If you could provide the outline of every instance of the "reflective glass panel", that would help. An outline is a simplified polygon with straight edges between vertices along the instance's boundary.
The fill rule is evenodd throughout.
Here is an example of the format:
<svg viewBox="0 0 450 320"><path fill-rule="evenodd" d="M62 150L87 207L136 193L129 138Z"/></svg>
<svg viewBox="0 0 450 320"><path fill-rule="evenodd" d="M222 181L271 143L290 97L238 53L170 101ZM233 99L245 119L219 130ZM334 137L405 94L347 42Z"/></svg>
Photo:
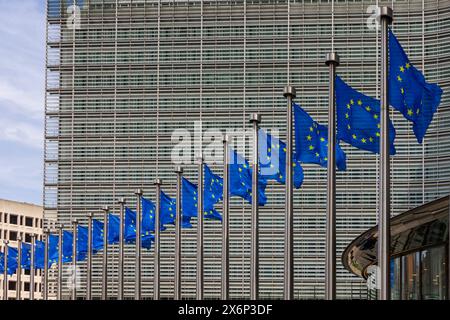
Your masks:
<svg viewBox="0 0 450 320"><path fill-rule="evenodd" d="M447 290L446 285L447 282L445 270L446 267L445 262L446 262L445 247L438 247L434 248L431 248L421 252L421 258L422 292L422 299L427 300L441 300L446 299L446 294Z"/></svg>
<svg viewBox="0 0 450 320"><path fill-rule="evenodd" d="M403 300L415 300L420 299L420 280L419 276L420 260L420 252L416 252L402 257L402 263L403 275L402 273Z"/></svg>

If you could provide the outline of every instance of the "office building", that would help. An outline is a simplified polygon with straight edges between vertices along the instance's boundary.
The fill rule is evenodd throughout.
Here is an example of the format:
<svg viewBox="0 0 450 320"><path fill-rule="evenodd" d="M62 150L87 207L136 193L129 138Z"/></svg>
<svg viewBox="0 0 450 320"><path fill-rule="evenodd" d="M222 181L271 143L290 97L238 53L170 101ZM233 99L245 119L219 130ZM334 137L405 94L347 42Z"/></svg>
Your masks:
<svg viewBox="0 0 450 320"><path fill-rule="evenodd" d="M9 246L16 248L18 247L18 236L25 242L31 243L31 236L36 234L36 240L42 240L43 208L42 206L26 203L0 199L0 239L9 241ZM17 289L22 288L21 295L22 299L29 299L30 283L29 270L22 270L21 277L21 283L17 284L17 272L13 275L8 277L8 299L15 299ZM35 279L35 298L40 300L42 291L41 288L41 271L37 269ZM3 297L3 275L2 273L0 284L0 296ZM4 252L4 244L2 240L0 246L2 252Z"/></svg>
<svg viewBox="0 0 450 320"><path fill-rule="evenodd" d="M397 130L397 155L392 158L392 214L398 214L450 192L450 59L450 0L342 1L284 0L239 0L217 1L180 0L101 0L69 1L49 0L47 8L47 59L44 205L45 219L67 225L76 217L85 224L88 211L101 216L100 208L107 204L118 214L117 198L123 196L131 207L135 206L134 189L143 188L145 197L155 199L154 179L158 177L164 180L163 190L175 197L171 134L175 129L184 128L193 133L195 121L201 121L204 129L250 128L249 114L256 111L262 115L262 128L279 130L282 139L286 135L286 101L283 95L283 87L289 83L297 89L297 102L322 124L327 122L328 71L324 57L333 48L342 58L337 73L351 85L368 95L379 98L379 33L367 8L375 4L392 6L394 13L393 29L413 62L426 76L428 81L438 83L444 91L442 102L422 146L417 143L409 124L397 111L392 111L392 119ZM295 191L294 205L295 215L295 299L320 299L324 297L326 169L312 165L304 165L305 181L301 189ZM377 203L378 159L376 155L354 149L342 143L347 156L348 171L337 173L337 242L338 258L354 238L377 223ZM267 189L268 204L260 209L260 297L265 298L282 298L283 289L284 209L284 185L271 184ZM250 243L250 205L232 197L231 217L230 298L249 297ZM206 222L205 241L205 298L220 298L221 226L216 222ZM183 233L182 297L195 298L196 248L195 227ZM170 226L162 236L161 295L170 299L173 295L174 230ZM364 281L347 271L338 260L337 298L367 298L367 288ZM152 298L153 259L151 250L143 253L143 297ZM125 295L132 298L134 291L134 248L127 245ZM109 295L114 298L117 288L117 255L111 254ZM94 296L100 296L100 257L94 259ZM196 165L186 164L185 176L196 182ZM221 164L210 164L216 173L222 174ZM247 147L244 154L249 158L252 151ZM64 297L71 293L65 288Z"/></svg>

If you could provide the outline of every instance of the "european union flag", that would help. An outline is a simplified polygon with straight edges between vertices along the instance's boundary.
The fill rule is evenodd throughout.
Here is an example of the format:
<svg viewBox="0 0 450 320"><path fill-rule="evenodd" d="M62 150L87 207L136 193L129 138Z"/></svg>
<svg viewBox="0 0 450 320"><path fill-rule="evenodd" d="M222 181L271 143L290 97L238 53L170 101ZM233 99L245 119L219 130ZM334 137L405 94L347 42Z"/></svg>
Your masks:
<svg viewBox="0 0 450 320"><path fill-rule="evenodd" d="M21 267L25 270L30 270L31 262L31 245L27 243L23 242L21 244Z"/></svg>
<svg viewBox="0 0 450 320"><path fill-rule="evenodd" d="M223 200L223 178L216 174L210 169L208 165L204 164L204 192L205 208L213 208L215 204L222 200Z"/></svg>
<svg viewBox="0 0 450 320"><path fill-rule="evenodd" d="M48 241L48 267L51 267L51 265L58 262L59 255L58 246L58 236L54 235L50 235ZM34 264L36 269L44 269L45 249L45 242L40 241L36 239L35 252L35 259ZM30 269L31 259L31 245L27 243L22 243L22 247L21 264L23 269L28 270Z"/></svg>
<svg viewBox="0 0 450 320"><path fill-rule="evenodd" d="M258 133L259 137L259 158L260 172L262 177L267 180L274 180L282 184L285 184L286 168L286 150L287 152L286 144L281 140L267 133L261 128ZM300 188L303 182L304 176L303 170L299 162L294 155L293 160L294 176L293 174L295 188Z"/></svg>
<svg viewBox="0 0 450 320"><path fill-rule="evenodd" d="M150 200L143 197L141 203L142 207L142 234L145 238L145 236L150 236L155 230L155 223L156 207L154 203ZM160 229L162 232L165 228L160 224Z"/></svg>
<svg viewBox="0 0 450 320"><path fill-rule="evenodd" d="M321 125L312 119L309 114L298 105L294 103L295 133L296 156L298 161L305 163L312 163L321 165L323 167L327 167L328 153L328 127ZM338 170L346 171L346 158L345 154L336 142L336 163Z"/></svg>
<svg viewBox="0 0 450 320"><path fill-rule="evenodd" d="M212 170L205 163L204 168L204 216L206 219L217 220L222 220L221 214L214 208L215 204L222 200L223 200L223 178L218 175L214 174Z"/></svg>
<svg viewBox="0 0 450 320"><path fill-rule="evenodd" d="M98 252L98 251L103 249L104 226L103 222L100 221L96 219L93 219L92 228L92 248L94 253Z"/></svg>
<svg viewBox="0 0 450 320"><path fill-rule="evenodd" d="M114 244L119 243L120 229L120 218L116 215L109 213L108 214L108 243L110 244Z"/></svg>
<svg viewBox="0 0 450 320"><path fill-rule="evenodd" d="M135 243L136 241L136 212L127 207L125 209L125 241L128 243ZM151 245L151 241L155 240L154 239L154 236L150 234L145 235L141 227L141 246L145 248L150 249ZM142 223L141 226L142 228Z"/></svg>
<svg viewBox="0 0 450 320"><path fill-rule="evenodd" d="M63 263L67 263L72 261L72 257L73 241L73 235L71 232L63 230Z"/></svg>
<svg viewBox="0 0 450 320"><path fill-rule="evenodd" d="M175 223L175 214L176 208L175 201L176 200L171 198L162 191L161 190L160 201L160 210L161 218L160 216L161 224L163 225L170 224L174 225Z"/></svg>
<svg viewBox="0 0 450 320"><path fill-rule="evenodd" d="M83 261L86 259L88 250L88 228L84 226L78 225L77 228L77 255L76 260L79 261Z"/></svg>
<svg viewBox="0 0 450 320"><path fill-rule="evenodd" d="M250 203L252 202L252 170L247 160L235 151L236 150L229 149L230 154L229 158L230 160L229 169L230 191L230 195L238 196L246 200ZM267 198L265 194L265 189L267 184L265 179L261 176L259 177L258 194L258 201L260 206L264 206L267 201Z"/></svg>
<svg viewBox="0 0 450 320"><path fill-rule="evenodd" d="M413 131L419 143L422 143L423 139L441 100L443 91L438 85L427 83L422 73L412 65L400 44L391 30L389 30L389 84L390 104L396 109L403 114L404 117L413 123Z"/></svg>
<svg viewBox="0 0 450 320"><path fill-rule="evenodd" d="M8 245L8 259L7 264L8 264L7 268L8 270L8 274L11 275L15 273L18 267L18 252L17 248L9 247Z"/></svg>
<svg viewBox="0 0 450 320"><path fill-rule="evenodd" d="M57 235L50 234L48 240L48 262L50 268L52 264L58 263L59 257L59 236Z"/></svg>
<svg viewBox="0 0 450 320"><path fill-rule="evenodd" d="M37 240L36 239L35 246L35 258L34 262L36 270L37 269L44 269L45 265L45 244L43 241Z"/></svg>
<svg viewBox="0 0 450 320"><path fill-rule="evenodd" d="M150 234L150 233L155 231L155 221L156 207L154 203L150 200L143 197L142 196L141 204L142 208L143 222L142 221L143 229L143 233L146 234ZM164 230L163 226L162 228L161 226L160 231Z"/></svg>
<svg viewBox="0 0 450 320"><path fill-rule="evenodd" d="M190 218L197 217L198 203L198 187L187 179L183 178L182 183L182 203L183 223L184 227L189 227L190 223ZM221 220L221 216L218 211L214 209L214 204L220 199L220 195L218 195L217 185L216 187L217 179L209 170L208 175L208 180L205 176L204 191L204 218L206 219ZM214 182L211 180L214 179Z"/></svg>
<svg viewBox="0 0 450 320"><path fill-rule="evenodd" d="M18 249L7 246L8 253L7 264L7 271L8 275L11 275L15 273L18 267ZM4 265L4 253L0 251L0 273L3 274L5 266Z"/></svg>
<svg viewBox="0 0 450 320"><path fill-rule="evenodd" d="M155 231L155 225L156 207L154 203L150 200L143 197L142 198L142 206L143 222L142 229L143 237L152 237L153 240L155 236L151 233ZM160 212L160 231L164 231L166 228L163 224L161 217L164 215ZM143 246L146 247L145 243ZM161 211L162 209L159 210Z"/></svg>
<svg viewBox="0 0 450 320"><path fill-rule="evenodd" d="M135 241L136 237L136 212L127 207L125 209L125 223L124 234L125 242L129 243L133 243Z"/></svg>
<svg viewBox="0 0 450 320"><path fill-rule="evenodd" d="M191 218L197 216L198 200L198 193L197 186L185 178L183 176L182 181L182 213L183 217L187 217Z"/></svg>
<svg viewBox="0 0 450 320"><path fill-rule="evenodd" d="M337 139L344 141L357 148L375 153L379 153L380 147L380 101L365 95L357 91L344 82L339 76L336 76L335 86L337 114ZM395 136L395 129L391 121L389 122L390 150L390 154L394 155L396 152L394 144Z"/></svg>

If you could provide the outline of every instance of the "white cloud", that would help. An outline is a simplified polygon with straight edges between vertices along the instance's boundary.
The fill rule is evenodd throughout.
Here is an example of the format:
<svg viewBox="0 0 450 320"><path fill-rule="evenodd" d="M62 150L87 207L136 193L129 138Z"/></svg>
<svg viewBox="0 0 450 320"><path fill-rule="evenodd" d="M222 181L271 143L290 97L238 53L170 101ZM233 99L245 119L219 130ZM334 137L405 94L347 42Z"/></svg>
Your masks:
<svg viewBox="0 0 450 320"><path fill-rule="evenodd" d="M44 123L45 71L45 0L0 0L0 37L1 41L0 52L0 198L6 198L37 203L41 203L42 191L43 143Z"/></svg>
<svg viewBox="0 0 450 320"><path fill-rule="evenodd" d="M33 148L42 149L43 147L43 134L42 129L38 126L24 122L18 121L5 121L2 119L0 119L0 140L16 142L25 146Z"/></svg>
<svg viewBox="0 0 450 320"><path fill-rule="evenodd" d="M0 22L0 39L2 39L2 46L0 46L0 110L18 114L34 119L43 118L45 67L45 17L42 5L45 1L32 0L10 1L0 0Z"/></svg>

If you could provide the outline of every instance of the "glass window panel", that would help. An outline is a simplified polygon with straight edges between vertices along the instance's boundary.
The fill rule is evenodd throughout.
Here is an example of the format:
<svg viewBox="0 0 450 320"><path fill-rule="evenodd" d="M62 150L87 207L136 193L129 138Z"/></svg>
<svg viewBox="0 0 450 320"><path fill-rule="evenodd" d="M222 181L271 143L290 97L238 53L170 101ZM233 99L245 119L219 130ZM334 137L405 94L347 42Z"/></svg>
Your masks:
<svg viewBox="0 0 450 320"><path fill-rule="evenodd" d="M401 258L396 258L391 260L391 299L394 300L400 300L401 298Z"/></svg>
<svg viewBox="0 0 450 320"><path fill-rule="evenodd" d="M446 287L447 280L445 271L446 267L445 263L446 261L445 256L445 247L436 247L421 252L422 266L421 272L422 278L422 299L427 300L442 300L446 299L447 285Z"/></svg>
<svg viewBox="0 0 450 320"><path fill-rule="evenodd" d="M420 299L420 281L419 277L420 259L420 252L416 252L402 257L403 261L402 260L403 266L402 265L403 272L402 276L403 296L403 300L416 300Z"/></svg>

